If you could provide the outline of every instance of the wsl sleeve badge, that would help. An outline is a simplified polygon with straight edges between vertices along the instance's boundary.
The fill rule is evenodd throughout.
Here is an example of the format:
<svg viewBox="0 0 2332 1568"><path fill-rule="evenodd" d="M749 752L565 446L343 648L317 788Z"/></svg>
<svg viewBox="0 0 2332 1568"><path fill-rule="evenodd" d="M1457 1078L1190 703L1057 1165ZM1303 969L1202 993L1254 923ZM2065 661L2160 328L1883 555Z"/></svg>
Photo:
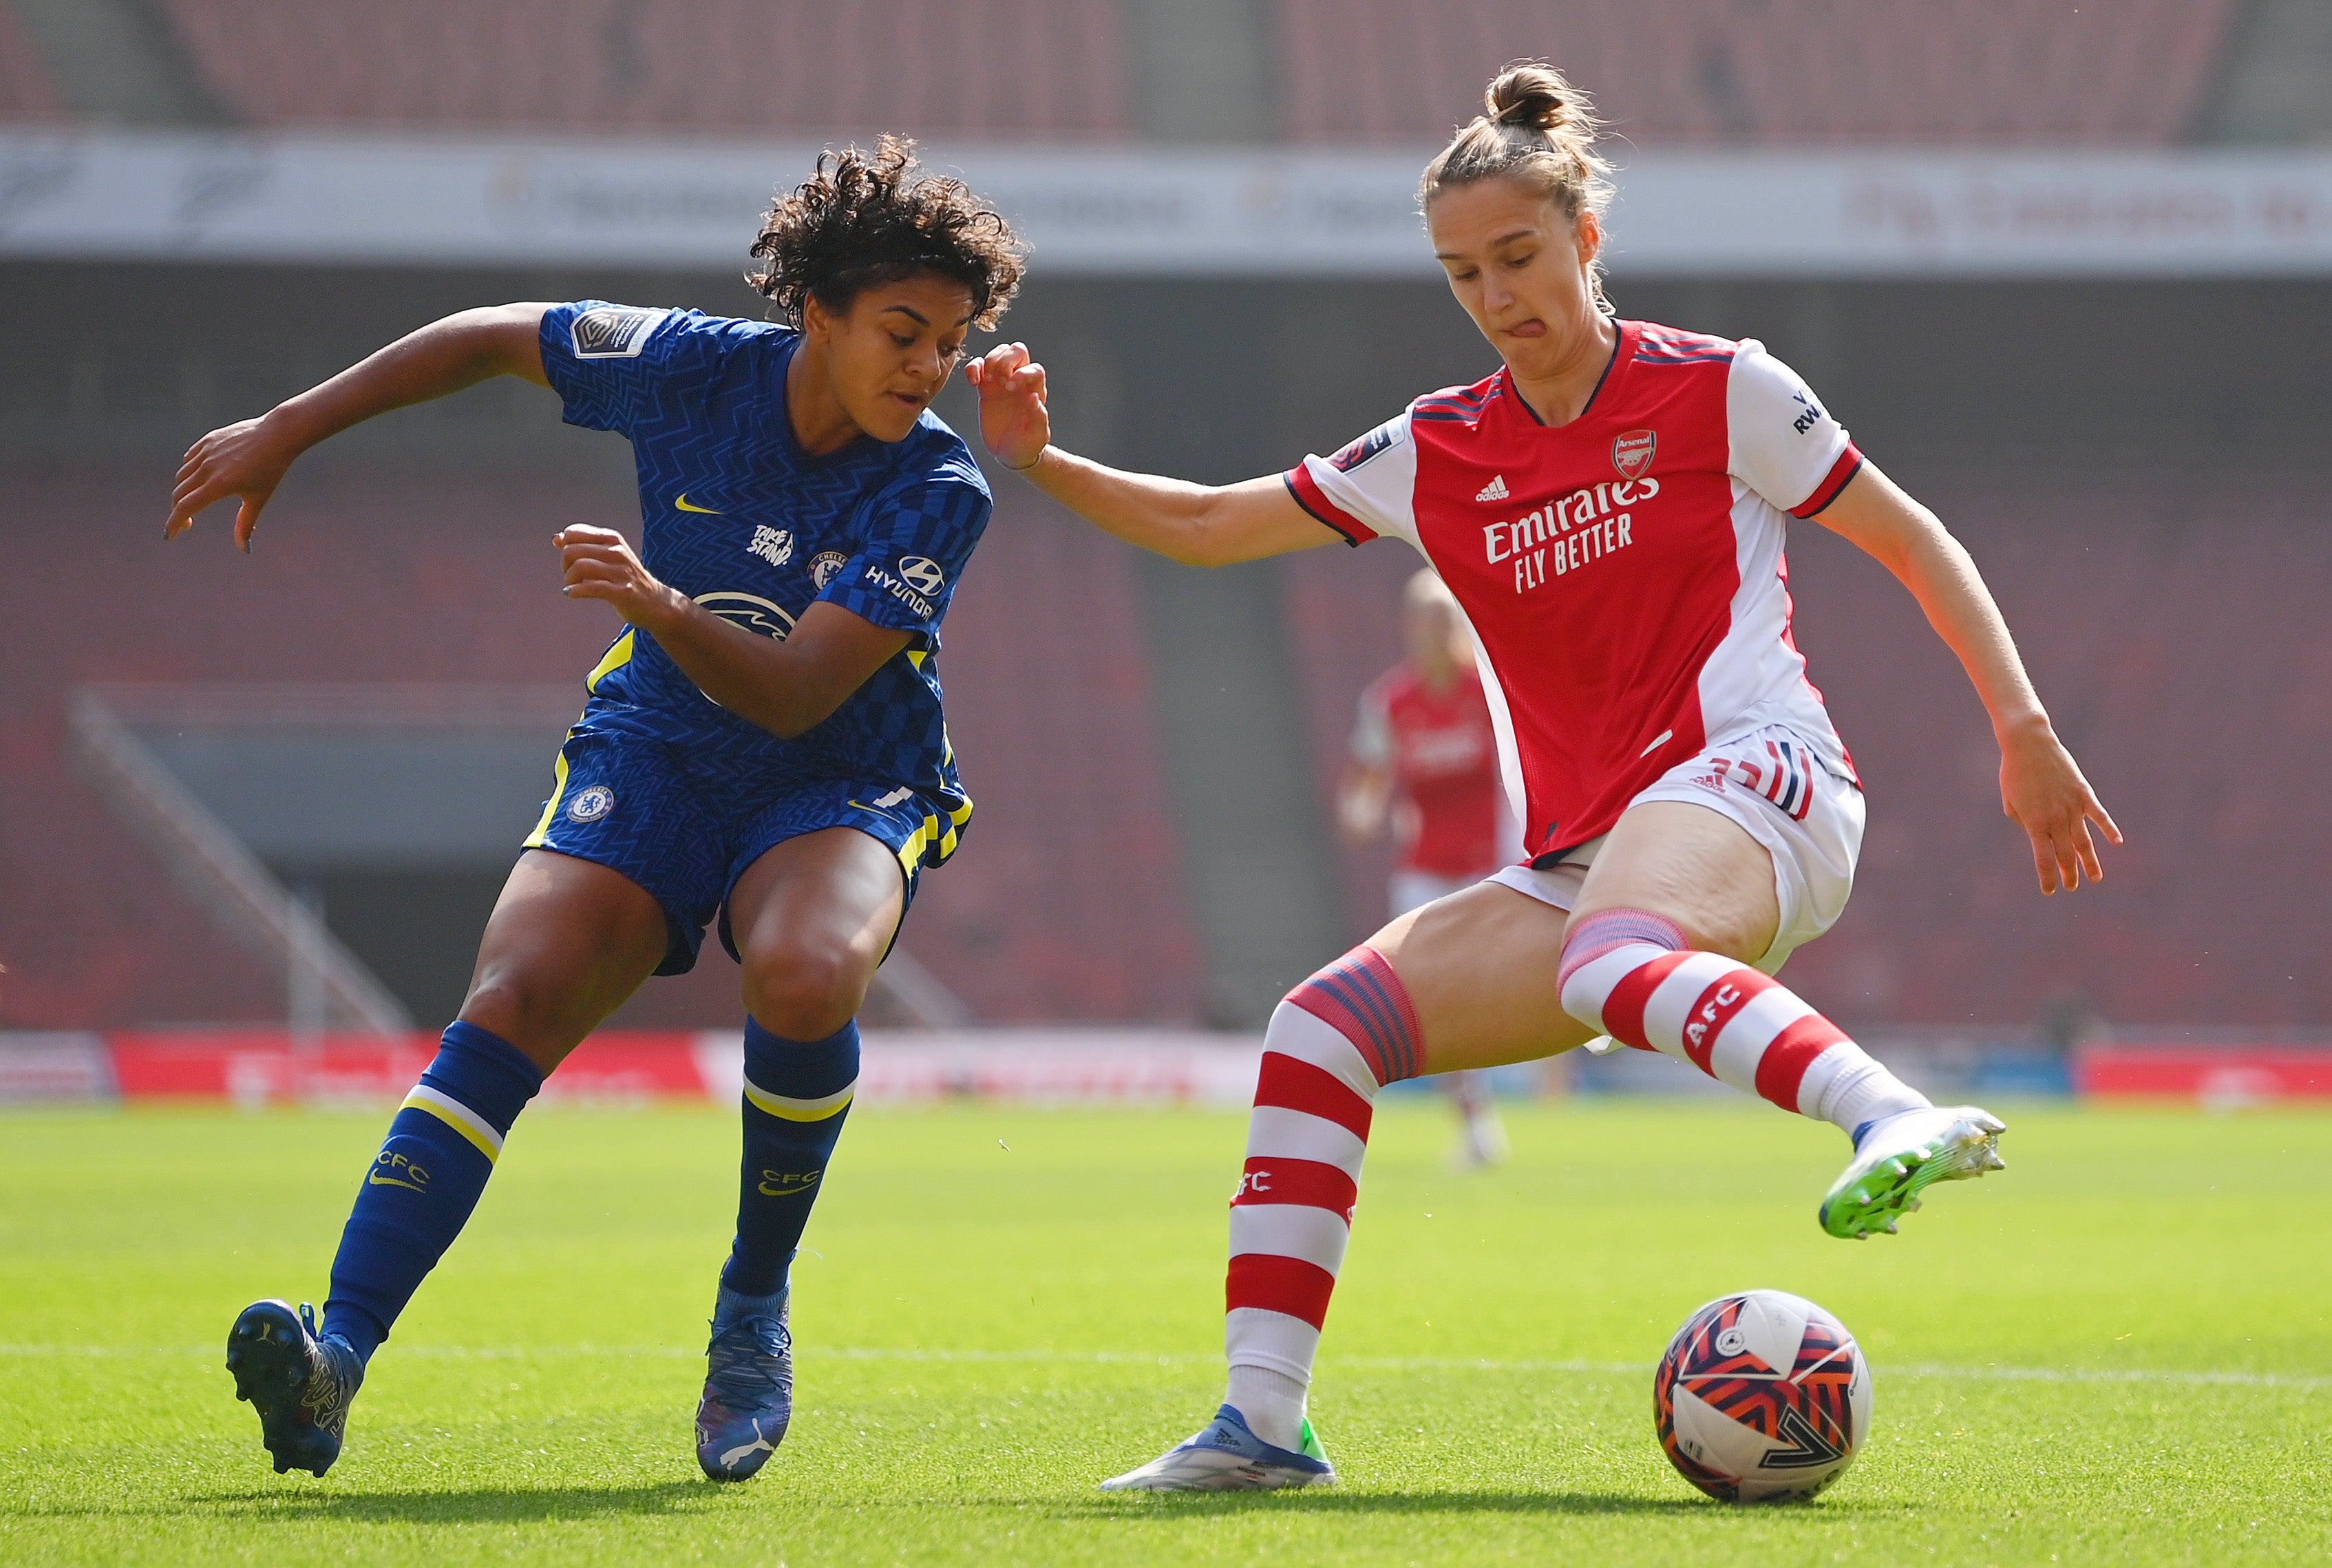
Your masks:
<svg viewBox="0 0 2332 1568"><path fill-rule="evenodd" d="M1873 1407L1868 1367L1853 1337L1835 1317L1802 1297L1773 1290L1757 1290L1718 1298L1695 1312L1672 1339L1655 1372L1654 1421L1662 1448L1676 1469L1702 1492L1728 1504L1810 1499L1846 1472L1868 1432Z"/></svg>
<svg viewBox="0 0 2332 1568"><path fill-rule="evenodd" d="M668 310L611 305L595 307L577 314L570 327L570 348L578 359L638 358L654 330L671 313Z"/></svg>

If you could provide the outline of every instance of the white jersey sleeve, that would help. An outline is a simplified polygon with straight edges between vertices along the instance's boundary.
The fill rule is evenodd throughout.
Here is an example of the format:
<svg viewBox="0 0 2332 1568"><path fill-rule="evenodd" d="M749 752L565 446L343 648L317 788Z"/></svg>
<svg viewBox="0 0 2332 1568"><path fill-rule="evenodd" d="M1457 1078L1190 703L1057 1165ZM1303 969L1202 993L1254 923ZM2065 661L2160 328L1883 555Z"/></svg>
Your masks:
<svg viewBox="0 0 2332 1568"><path fill-rule="evenodd" d="M1743 339L1737 346L1726 387L1730 474L1777 509L1800 518L1811 518L1834 501L1863 461L1846 431L1818 402L1805 382L1755 339Z"/></svg>
<svg viewBox="0 0 2332 1568"><path fill-rule="evenodd" d="M1417 449L1411 437L1410 411L1406 410L1327 457L1310 455L1283 477L1298 505L1355 545L1381 535L1400 538L1419 548L1414 501L1418 464Z"/></svg>

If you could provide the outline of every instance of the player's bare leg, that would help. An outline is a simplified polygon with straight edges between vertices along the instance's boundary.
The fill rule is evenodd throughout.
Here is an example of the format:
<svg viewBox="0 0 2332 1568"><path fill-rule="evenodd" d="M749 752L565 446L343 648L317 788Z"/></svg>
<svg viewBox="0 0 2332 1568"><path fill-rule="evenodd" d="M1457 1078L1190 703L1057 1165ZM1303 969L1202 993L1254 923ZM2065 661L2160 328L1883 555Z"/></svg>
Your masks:
<svg viewBox="0 0 2332 1568"><path fill-rule="evenodd" d="M1771 855L1748 832L1721 811L1678 802L1649 800L1630 808L1613 830L1588 875L1570 922L1563 969L1566 1006L1630 1045L1677 1056L1718 1078L1787 1109L1835 1122L1855 1141L1855 1157L1824 1198L1818 1217L1830 1235L1859 1238L1896 1229L1898 1216L1918 1207L1920 1191L1936 1181L1975 1177L2003 1165L1995 1146L2004 1124L1976 1106L1935 1107L1870 1058L1840 1030L1774 981L1747 966L1772 946L1780 918Z"/></svg>
<svg viewBox="0 0 2332 1568"><path fill-rule="evenodd" d="M787 1431L793 1405L788 1267L845 1121L855 1087L859 1050L854 1018L904 913L904 885L898 859L886 845L853 827L835 827L789 839L761 855L739 879L728 901L731 930L743 965L742 992L750 1018L745 1047L744 1149L737 1238L718 1290L708 1350L708 1372L696 1416L696 1453L706 1476L720 1482L749 1479L769 1460Z"/></svg>
<svg viewBox="0 0 2332 1568"><path fill-rule="evenodd" d="M729 901L731 930L743 960L743 999L748 1010L771 1032L802 1039L830 1032L855 1017L904 915L904 889L897 857L878 840L852 827L836 827L790 839L764 854L741 875Z"/></svg>
<svg viewBox="0 0 2332 1568"><path fill-rule="evenodd" d="M468 993L458 1017L513 1044L548 1075L652 975L666 956L669 925L655 898L624 875L601 865L550 850L530 848L515 864L485 928Z"/></svg>

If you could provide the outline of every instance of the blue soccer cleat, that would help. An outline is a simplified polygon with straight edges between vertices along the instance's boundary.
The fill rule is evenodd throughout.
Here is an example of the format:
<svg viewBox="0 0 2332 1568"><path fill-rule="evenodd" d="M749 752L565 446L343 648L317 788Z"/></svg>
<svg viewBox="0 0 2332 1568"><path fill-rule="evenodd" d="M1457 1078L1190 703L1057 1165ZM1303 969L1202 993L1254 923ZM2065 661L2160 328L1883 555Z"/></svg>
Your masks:
<svg viewBox="0 0 2332 1568"><path fill-rule="evenodd" d="M355 1352L340 1341L318 1337L312 1306L303 1304L296 1315L287 1302L272 1298L253 1304L239 1315L229 1334L225 1363L235 1380L237 1399L253 1403L263 1422L263 1439L279 1475L298 1468L321 1477L340 1455L349 1408L363 1380L364 1367Z"/></svg>
<svg viewBox="0 0 2332 1568"><path fill-rule="evenodd" d="M1269 1489L1334 1484L1336 1476L1307 1419L1302 1425L1298 1452L1266 1444L1250 1430L1240 1410L1226 1402L1208 1427L1152 1463L1100 1483L1108 1491L1199 1491Z"/></svg>
<svg viewBox="0 0 2332 1568"><path fill-rule="evenodd" d="M788 1299L773 1316L756 1315L713 1318L708 1351L708 1374L695 1420L696 1454L704 1474L714 1481L741 1481L756 1475L785 1436L792 1409L792 1371Z"/></svg>

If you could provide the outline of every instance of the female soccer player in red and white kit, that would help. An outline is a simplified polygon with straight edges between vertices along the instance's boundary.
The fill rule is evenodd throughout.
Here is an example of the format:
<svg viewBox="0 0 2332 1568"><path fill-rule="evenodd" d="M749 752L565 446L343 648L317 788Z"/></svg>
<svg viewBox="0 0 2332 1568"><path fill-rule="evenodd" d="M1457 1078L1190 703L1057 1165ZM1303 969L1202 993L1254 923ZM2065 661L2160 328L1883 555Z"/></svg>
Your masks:
<svg viewBox="0 0 2332 1568"><path fill-rule="evenodd" d="M1961 661L1995 725L2004 809L2030 836L2043 894L2102 875L2088 823L2120 836L2053 730L1973 559L1934 517L1864 458L1804 382L1762 347L1613 317L1598 284L1606 186L1584 99L1546 67L1503 72L1478 117L1425 169L1420 206L1453 292L1505 362L1481 383L1429 394L1331 457L1221 489L1113 471L1050 446L1044 371L1016 344L973 366L988 443L1004 462L1106 531L1186 563L1218 564L1390 534L1411 543L1437 568L1471 619L1509 791L1524 802L1526 862L1400 920L1292 991L1269 1022L1245 1171L1231 1211L1227 1402L1202 1432L1109 1488L1248 1488L1333 1479L1305 1413L1311 1366L1348 1232L1374 1095L1394 1078L1541 1057L1601 1037L1681 1057L1728 1084L1845 1130L1855 1153L1818 1211L1830 1235L1889 1230L1928 1183L1996 1169L2000 1122L1975 1107L1935 1108L1772 977L1791 951L1836 923L1848 894L1865 817L1856 774L1792 639L1782 550L1789 519L1817 519L1890 569Z"/></svg>

